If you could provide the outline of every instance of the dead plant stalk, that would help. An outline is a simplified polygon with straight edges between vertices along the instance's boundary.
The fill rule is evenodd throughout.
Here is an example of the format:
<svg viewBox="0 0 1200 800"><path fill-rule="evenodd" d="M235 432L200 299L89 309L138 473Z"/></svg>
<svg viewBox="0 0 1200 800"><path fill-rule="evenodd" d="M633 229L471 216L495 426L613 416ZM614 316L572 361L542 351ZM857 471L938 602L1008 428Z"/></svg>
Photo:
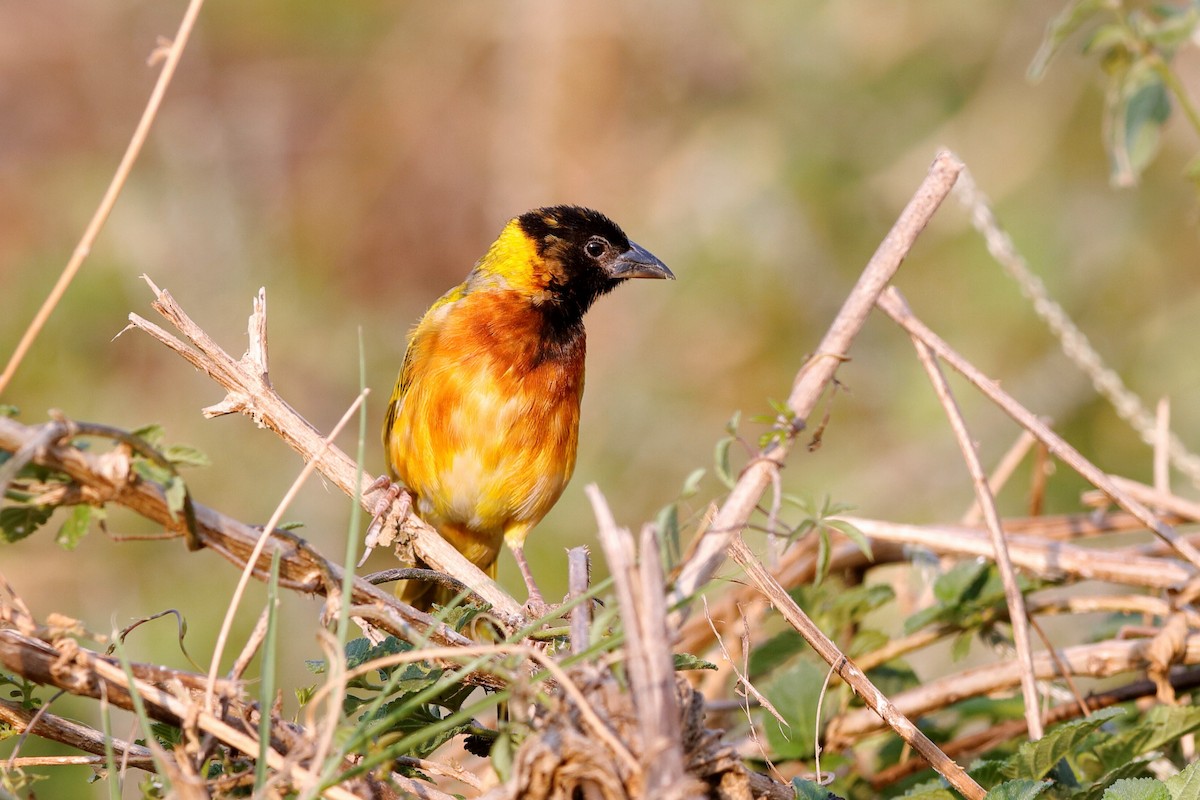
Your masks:
<svg viewBox="0 0 1200 800"><path fill-rule="evenodd" d="M1027 725L1031 739L1036 740L1042 738L1043 730L1039 710L1040 706L1034 674L1028 621L1023 598L1009 553L996 504L979 456L964 419L945 376L928 346L914 338L913 343L949 421L973 482L977 499L992 541L994 552L993 556L1001 576L1019 662L1023 666L1021 682Z"/></svg>
<svg viewBox="0 0 1200 800"><path fill-rule="evenodd" d="M2 395L22 361L89 254L116 202L143 147L189 39L190 35L203 4L203 0L190 0L174 39L165 50L162 69L124 154L107 189L63 271L14 350L0 378L0 395ZM151 61L163 54L163 50L156 50Z"/></svg>
<svg viewBox="0 0 1200 800"><path fill-rule="evenodd" d="M937 154L926 177L872 257L812 357L807 360L796 376L788 401L794 420L788 436L753 459L739 477L728 497L695 547L692 555L681 569L668 603L669 608L684 608L672 614L672 627L679 627L687 613L692 598L713 576L724 561L728 547L741 533L773 479L773 474L782 465L803 422L810 416L849 350L880 294L890 282L914 243L952 188L963 165L949 150Z"/></svg>
<svg viewBox="0 0 1200 800"><path fill-rule="evenodd" d="M1045 444L1055 456L1071 467L1168 544L1194 567L1200 567L1200 550L1181 537L1147 507L1119 487L1115 481L1086 458L1082 454L965 359L911 313L897 290L890 288L879 297L878 304L881 309L916 340L920 341L973 384L1006 413Z"/></svg>

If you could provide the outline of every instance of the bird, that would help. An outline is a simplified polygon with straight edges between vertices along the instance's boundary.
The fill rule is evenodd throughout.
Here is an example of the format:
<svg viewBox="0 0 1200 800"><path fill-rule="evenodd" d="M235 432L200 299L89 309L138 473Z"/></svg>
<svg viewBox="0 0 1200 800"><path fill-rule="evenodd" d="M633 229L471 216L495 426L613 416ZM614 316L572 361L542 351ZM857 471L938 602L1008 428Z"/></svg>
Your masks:
<svg viewBox="0 0 1200 800"><path fill-rule="evenodd" d="M528 591L527 609L543 614L548 609L524 555L525 538L558 501L575 468L586 351L585 314L596 300L629 279L675 279L665 263L628 238L617 224L600 212L572 204L537 208L509 220L463 283L449 290L430 306L410 333L406 353L386 411L383 438L389 475L412 493L417 514L494 580L502 541L511 550ZM408 581L397 591L402 600L424 611L449 602L455 592L427 582Z"/></svg>

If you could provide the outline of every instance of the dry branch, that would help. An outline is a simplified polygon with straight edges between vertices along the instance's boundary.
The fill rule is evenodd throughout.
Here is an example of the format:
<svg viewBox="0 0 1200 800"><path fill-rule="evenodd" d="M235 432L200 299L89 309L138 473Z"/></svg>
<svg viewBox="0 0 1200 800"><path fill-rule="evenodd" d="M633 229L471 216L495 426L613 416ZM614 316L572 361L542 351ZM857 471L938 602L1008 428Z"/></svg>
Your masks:
<svg viewBox="0 0 1200 800"><path fill-rule="evenodd" d="M897 289L891 288L878 297L878 305L883 311L915 339L919 340L973 384L1006 413L1046 445L1055 456L1070 466L1172 547L1194 567L1200 567L1200 550L1180 536L1155 513L1117 485L1109 476L1093 464L1072 446L960 355L910 312Z"/></svg>
<svg viewBox="0 0 1200 800"><path fill-rule="evenodd" d="M207 417L238 412L276 433L308 463L320 457L318 468L325 477L371 513L375 505L364 500L375 482L374 476L359 471L354 461L336 446L325 446L323 435L287 403L271 386L267 356L265 290L260 289L249 324L250 346L243 359L235 360L189 317L167 291L160 289L147 279L156 296L152 306L183 334L191 346L134 313L129 316L130 326L144 331L202 370L228 392L222 401L203 410ZM434 569L447 573L468 585L514 625L524 623L521 605L445 540L431 527L408 512L398 524L400 534L420 559Z"/></svg>
<svg viewBox="0 0 1200 800"><path fill-rule="evenodd" d="M680 651L690 653L705 653L716 643L710 619L723 627L731 625L739 618L738 610L761 597L759 590L752 584L730 584L722 594L707 600L708 614L690 617L680 631L678 646ZM863 569L869 566L906 560L903 545L888 542L872 542L872 552L870 557L856 544L838 534L831 536L829 572L833 574ZM806 548L801 540L785 551L772 574L783 587L792 588L812 581L817 571L817 556L815 548Z"/></svg>
<svg viewBox="0 0 1200 800"><path fill-rule="evenodd" d="M1042 280L1033 272L1025 258L1018 251L1011 237L1001 227L987 198L977 186L970 170L964 170L955 188L956 195L970 211L972 224L984 238L989 253L1017 284L1035 312L1059 340L1063 351L1079 369L1088 376L1097 392L1108 400L1115 412L1133 428L1144 442L1162 450L1164 456L1196 485L1200 485L1200 457L1190 452L1181 439L1167 430L1159 430L1154 418L1140 397L1130 390L1116 372L1107 366L1086 335L1070 318L1062 306L1051 298Z"/></svg>
<svg viewBox="0 0 1200 800"><path fill-rule="evenodd" d="M890 727L909 745L920 754L959 792L970 800L980 800L987 794L959 765L949 758L922 732L909 719L910 715L887 698L863 673L806 615L748 548L740 536L730 545L730 555L745 571L747 575L780 612L783 617L806 639L816 652L832 666L834 670L867 704L868 712L877 723ZM835 737L829 731L830 742Z"/></svg>
<svg viewBox="0 0 1200 800"><path fill-rule="evenodd" d="M1025 720L1010 720L946 743L942 749L958 758L968 758L991 749L1026 733ZM1084 699L1087 710L1091 712L1155 694L1156 686L1152 681L1142 680L1103 692L1089 695ZM870 778L873 787L883 789L929 766L918 756L881 771ZM1081 710L1075 700L1049 709L1045 714L1045 721L1048 726L1079 717ZM1171 683L1176 691L1186 691L1200 687L1200 670L1192 669L1171 674Z"/></svg>
<svg viewBox="0 0 1200 800"><path fill-rule="evenodd" d="M688 602L715 574L725 559L727 549L744 528L789 452L791 445L831 381L880 294L891 280L914 243L950 191L963 165L952 153L942 151L937 154L928 174L870 260L812 357L802 366L795 379L787 404L795 418L788 424L787 437L758 455L742 472L728 497L679 573L667 607ZM673 621L677 626L685 615L676 613Z"/></svg>
<svg viewBox="0 0 1200 800"><path fill-rule="evenodd" d="M627 665L633 702L639 722L641 766L643 777L641 789L648 796L667 798L686 798L697 794L697 785L685 776L674 671L670 646L671 639L665 618L664 583L657 542L652 528L644 529L639 550L630 531L618 527L598 487L593 484L585 488L598 522L599 540L610 568L626 633Z"/></svg>
<svg viewBox="0 0 1200 800"><path fill-rule="evenodd" d="M1058 598L1029 598L1026 608L1030 616L1097 613L1122 613L1164 617L1171 613L1170 605L1164 600L1146 595L1104 595ZM965 629L960 625L949 622L921 630L909 635L891 640L882 648L859 656L856 660L862 670L869 671L887 662L928 646L944 638L960 633ZM1192 625L1200 627L1200 613L1192 611L1187 615ZM1007 619L1007 615L998 612L992 619L997 622Z"/></svg>
<svg viewBox="0 0 1200 800"><path fill-rule="evenodd" d="M1028 620L1023 599L1008 549L998 510L977 450L960 409L945 376L928 346L914 338L914 346L947 416L975 487L976 497L984 517L993 549L992 554L1002 581L1019 662L1022 666L1021 684L1028 729L1032 739L1040 739L1044 733L1039 714L1038 692L1034 678Z"/></svg>
<svg viewBox="0 0 1200 800"><path fill-rule="evenodd" d="M96 455L50 437L55 443L38 448L33 463L66 473L77 484L92 489L97 498L122 505L170 530L182 534L181 521L170 509L162 490L157 484L136 479L127 462L128 456L118 451ZM280 551L280 585L292 590L320 594L339 590L344 574L342 568L326 559L308 543L291 533L279 530L272 532L270 540L255 567L254 576L264 581L269 573L272 551ZM467 645L470 640L401 602L391 594L360 578L355 581L352 601L381 628L407 641L420 641L431 631L431 641L444 645ZM194 505L198 536L202 543L238 566L245 564L262 534L259 530L198 503ZM47 429L26 426L0 416L0 449L14 452L37 439Z"/></svg>
<svg viewBox="0 0 1200 800"><path fill-rule="evenodd" d="M36 712L9 701L0 700L0 721L9 726L15 731L28 732L42 739L58 742L81 751L104 757L107 739L102 732L63 717L41 711ZM127 758L130 765L148 768L153 768L153 756L148 747L109 737L108 741L118 759ZM8 766L13 766L13 759L9 759Z"/></svg>
<svg viewBox="0 0 1200 800"><path fill-rule="evenodd" d="M1020 682L1021 667L1015 660L970 669L954 675L926 682L920 686L896 695L892 701L900 711L910 716L918 716L968 698L1012 688ZM1123 673L1144 670L1152 664L1149 655L1152 639L1114 640L1065 648L1058 652L1058 657L1072 675L1101 678ZM883 728L876 716L867 709L858 709L834 719L827 729L831 746L841 747ZM1039 680L1052 680L1060 676L1059 667L1049 653L1041 652L1034 657L1034 673ZM1186 637L1183 650L1177 663L1188 665L1200 663L1200 633L1192 633Z"/></svg>
<svg viewBox="0 0 1200 800"><path fill-rule="evenodd" d="M1108 551L1078 547L1070 544L1020 535L1009 535L1007 539L1009 551L1014 564L1018 567L1050 579L1070 577L1157 589L1179 589L1195 574L1191 567L1174 559L1135 555L1127 551ZM978 530L950 525L914 525L842 515L835 518L850 524L873 540L923 547L941 555L991 557L992 545L987 535Z"/></svg>

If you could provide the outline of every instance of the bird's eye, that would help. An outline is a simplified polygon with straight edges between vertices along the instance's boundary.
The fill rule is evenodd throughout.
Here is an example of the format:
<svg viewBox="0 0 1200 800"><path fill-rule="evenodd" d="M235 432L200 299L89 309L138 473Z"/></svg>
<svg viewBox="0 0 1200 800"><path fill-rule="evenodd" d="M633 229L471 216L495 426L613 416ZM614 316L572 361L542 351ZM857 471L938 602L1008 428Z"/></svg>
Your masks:
<svg viewBox="0 0 1200 800"><path fill-rule="evenodd" d="M584 249L588 256L594 259L599 258L607 249L607 242L599 237L595 237L588 241Z"/></svg>

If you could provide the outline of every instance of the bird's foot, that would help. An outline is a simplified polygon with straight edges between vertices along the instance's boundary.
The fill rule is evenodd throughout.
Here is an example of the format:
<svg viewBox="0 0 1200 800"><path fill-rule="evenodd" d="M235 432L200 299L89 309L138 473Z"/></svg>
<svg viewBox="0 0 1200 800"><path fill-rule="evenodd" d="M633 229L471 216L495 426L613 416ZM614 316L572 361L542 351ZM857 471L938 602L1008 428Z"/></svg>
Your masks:
<svg viewBox="0 0 1200 800"><path fill-rule="evenodd" d="M369 486L363 496L378 492L379 496L372 508L373 517L365 535L364 546L364 553L358 564L361 568L375 547L390 544L397 528L404 521L412 507L412 497L403 486L390 480L385 476L380 476ZM389 513L397 501L400 501L400 506L395 515Z"/></svg>
<svg viewBox="0 0 1200 800"><path fill-rule="evenodd" d="M536 587L529 595L523 607L524 614L531 619L539 619L550 615L555 610L555 606L548 605Z"/></svg>

